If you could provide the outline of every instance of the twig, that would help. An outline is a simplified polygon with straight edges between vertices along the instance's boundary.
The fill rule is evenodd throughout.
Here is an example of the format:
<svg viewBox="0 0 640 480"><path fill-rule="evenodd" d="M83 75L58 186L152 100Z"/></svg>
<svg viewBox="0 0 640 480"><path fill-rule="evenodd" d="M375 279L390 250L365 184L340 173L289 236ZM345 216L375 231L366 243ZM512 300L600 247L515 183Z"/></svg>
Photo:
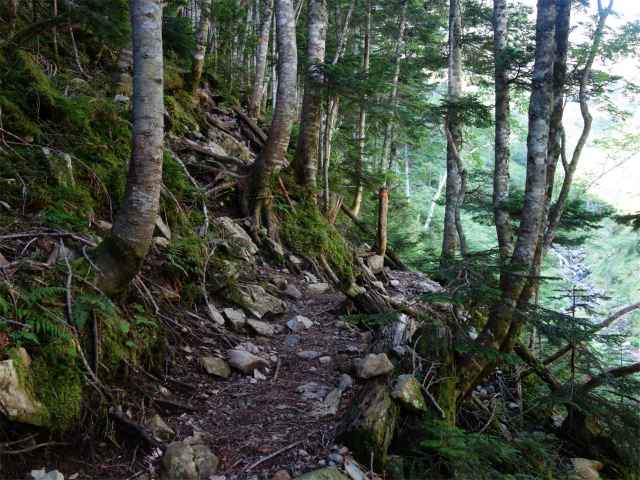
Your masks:
<svg viewBox="0 0 640 480"><path fill-rule="evenodd" d="M34 434L29 436L25 438L20 439L16 441L8 442L1 444L0 443L0 448L3 448L25 442L34 438L39 434L37 433Z"/></svg>
<svg viewBox="0 0 640 480"><path fill-rule="evenodd" d="M444 419L446 418L446 415L442 408L439 406L437 402L433 396L426 388L421 388L424 392L430 399L440 414L441 418Z"/></svg>
<svg viewBox="0 0 640 480"><path fill-rule="evenodd" d="M302 439L301 441L299 441L282 448L279 450L261 459L249 466L244 469L243 468L243 472L247 472L264 462L296 446L301 443L302 443Z"/></svg>
<svg viewBox="0 0 640 480"><path fill-rule="evenodd" d="M295 208L292 203L289 196L284 184L284 183L281 177L278 177L278 182L281 189L289 206L292 210L294 214L297 214Z"/></svg>
<svg viewBox="0 0 640 480"><path fill-rule="evenodd" d="M104 275L100 270L90 259L86 253L86 249L87 247L85 244L82 249L82 253L83 255L86 260L90 265L100 276L104 276Z"/></svg>
<svg viewBox="0 0 640 480"><path fill-rule="evenodd" d="M2 323L6 323L15 325L23 327L28 329L32 329L33 327L29 325L12 320L6 319L5 319L2 317L0 317L0 324Z"/></svg>
<svg viewBox="0 0 640 480"><path fill-rule="evenodd" d="M110 412L107 414L115 420L115 421L128 428L139 435L150 447L154 448L158 448L163 452L167 449L163 444L154 439L143 427L136 423L128 419L122 414L118 412Z"/></svg>
<svg viewBox="0 0 640 480"><path fill-rule="evenodd" d="M281 364L281 358L278 358L278 360L275 373L273 378L272 383L273 384L276 382L279 372Z"/></svg>
<svg viewBox="0 0 640 480"><path fill-rule="evenodd" d="M195 407L188 405L180 403L162 399L152 397L152 400L157 403L165 404L171 406L188 411L189 412L193 412L195 411Z"/></svg>
<svg viewBox="0 0 640 480"><path fill-rule="evenodd" d="M17 234L11 234L0 236L0 240L36 237L41 236L55 238L69 238L83 244L93 247L98 246L94 242L84 239L73 234L68 232L24 232Z"/></svg>
<svg viewBox="0 0 640 480"><path fill-rule="evenodd" d="M79 60L77 48L73 33L72 27L70 23L69 22L68 26L71 42L73 48L76 64L80 72L83 76L86 76Z"/></svg>
<svg viewBox="0 0 640 480"><path fill-rule="evenodd" d="M0 450L0 455L14 455L26 453L43 447L62 446L67 446L69 443L61 442L48 442L26 448L18 450L6 450L4 451Z"/></svg>

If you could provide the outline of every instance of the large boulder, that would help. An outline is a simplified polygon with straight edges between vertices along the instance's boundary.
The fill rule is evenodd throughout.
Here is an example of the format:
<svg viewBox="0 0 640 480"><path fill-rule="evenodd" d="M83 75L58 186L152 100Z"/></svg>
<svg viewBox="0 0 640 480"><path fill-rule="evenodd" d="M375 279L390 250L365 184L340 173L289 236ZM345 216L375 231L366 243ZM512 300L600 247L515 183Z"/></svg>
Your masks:
<svg viewBox="0 0 640 480"><path fill-rule="evenodd" d="M213 219L212 224L220 233L223 237L247 249L252 255L258 252L258 249L249 236L242 228L237 225L228 217L220 217Z"/></svg>
<svg viewBox="0 0 640 480"><path fill-rule="evenodd" d="M170 480L178 479L183 480L202 480L209 479L215 472L219 463L218 457L212 453L210 449L204 445L191 445L181 442L172 442L167 448L163 461L167 474L166 478Z"/></svg>
<svg viewBox="0 0 640 480"><path fill-rule="evenodd" d="M43 407L39 402L32 400L28 392L20 386L18 374L13 359L0 361L0 412L6 416L10 421L15 421L40 426L42 423L42 415Z"/></svg>
<svg viewBox="0 0 640 480"><path fill-rule="evenodd" d="M426 404L423 396L421 392L421 386L419 381L412 375L404 374L406 375L401 375L396 379L394 387L391 393L391 398L400 404L400 406L412 412L417 413L423 412L427 410Z"/></svg>
<svg viewBox="0 0 640 480"><path fill-rule="evenodd" d="M251 314L258 318L262 318L266 314L278 314L286 312L286 305L279 299L267 293L261 286L249 284L233 284L217 292L220 297L242 308L247 314Z"/></svg>

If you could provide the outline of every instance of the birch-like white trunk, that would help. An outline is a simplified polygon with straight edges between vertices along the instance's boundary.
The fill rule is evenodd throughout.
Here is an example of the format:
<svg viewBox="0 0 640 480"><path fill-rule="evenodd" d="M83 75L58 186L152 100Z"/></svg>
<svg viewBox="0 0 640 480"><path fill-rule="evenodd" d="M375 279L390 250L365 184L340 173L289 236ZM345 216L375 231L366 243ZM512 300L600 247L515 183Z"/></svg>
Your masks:
<svg viewBox="0 0 640 480"><path fill-rule="evenodd" d="M316 202L316 175L318 163L319 147L319 139L322 111L322 95L324 76L318 66L324 63L325 52L327 17L326 0L308 0L307 7L307 54L306 58L307 68L301 111L300 129L293 163L298 182L306 193L307 198L314 203Z"/></svg>
<svg viewBox="0 0 640 480"><path fill-rule="evenodd" d="M197 32L190 73L187 78L185 90L194 95L197 89L202 73L206 50L210 20L209 22L211 0L201 0L198 32Z"/></svg>
<svg viewBox="0 0 640 480"><path fill-rule="evenodd" d="M425 222L424 226L424 230L428 230L435 210L436 203L440 196L447 179L447 174L446 170L441 177L435 194L430 206L429 213Z"/></svg>
<svg viewBox="0 0 640 480"><path fill-rule="evenodd" d="M273 0L264 0L262 15L262 24L260 34L257 57L256 73L253 84L253 91L249 111L249 115L252 119L256 119L259 114L263 91L263 87L269 43L269 33L271 28L271 24L273 8Z"/></svg>
<svg viewBox="0 0 640 480"><path fill-rule="evenodd" d="M102 274L97 280L97 285L107 296L123 290L137 274L151 243L157 215L162 179L163 141L163 64L161 31L162 21L162 4L160 0L131 0L131 12L133 56L133 110L132 114L133 132L131 159L123 203L112 228L98 248L96 263Z"/></svg>

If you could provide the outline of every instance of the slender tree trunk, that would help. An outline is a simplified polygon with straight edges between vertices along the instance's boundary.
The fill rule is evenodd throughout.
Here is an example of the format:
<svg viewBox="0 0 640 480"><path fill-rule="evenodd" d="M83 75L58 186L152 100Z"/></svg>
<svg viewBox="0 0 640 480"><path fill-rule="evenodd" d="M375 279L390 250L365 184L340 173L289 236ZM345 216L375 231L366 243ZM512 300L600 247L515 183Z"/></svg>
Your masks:
<svg viewBox="0 0 640 480"><path fill-rule="evenodd" d="M402 50L404 43L403 39L406 23L406 14L407 4L406 0L403 4L401 17L400 21L398 38L396 44L396 49L394 62L395 66L395 70L392 82L392 89L389 97L390 113L390 117L386 122L381 164L382 170L386 170L388 162L389 152L391 142L393 125L394 111L396 105L398 78L399 80L400 65Z"/></svg>
<svg viewBox="0 0 640 480"><path fill-rule="evenodd" d="M303 187L306 197L314 203L316 202L316 176L319 152L319 138L322 115L322 94L324 77L317 65L324 63L325 50L327 17L326 0L308 0L307 15L308 26L307 49L307 70L298 139L293 163L298 182Z"/></svg>
<svg viewBox="0 0 640 480"><path fill-rule="evenodd" d="M532 89L529 107L529 126L527 164L527 171L523 212L511 262L515 265L530 264L533 259L538 241L538 234L542 218L546 180L546 157L550 119L553 96L552 88L555 53L554 33L557 12L555 0L539 0L537 12L536 43L535 63L532 78ZM514 312L514 308L525 284L521 277L508 273L503 273L500 280L501 298L495 302L485 326L475 341L484 348L499 350L509 334ZM456 390L457 403L461 402L475 385L491 371L494 365L491 361L475 352L465 352L457 360L456 367L458 375Z"/></svg>
<svg viewBox="0 0 640 480"><path fill-rule="evenodd" d="M388 205L389 201L387 188L381 186L379 193L378 222L378 226L376 240L374 247L374 251L379 255L384 257L387 245L387 219Z"/></svg>
<svg viewBox="0 0 640 480"><path fill-rule="evenodd" d="M114 70L111 75L110 80L110 87L109 89L112 95L118 94L122 94L126 96L131 96L133 91L133 80L132 76L133 60L132 44L124 44L121 48L116 61Z"/></svg>
<svg viewBox="0 0 640 480"><path fill-rule="evenodd" d="M410 204L410 190L409 173L409 169L408 152L407 145L404 145L404 152L405 174L405 192L408 204L409 202Z"/></svg>
<svg viewBox="0 0 640 480"><path fill-rule="evenodd" d="M442 249L441 258L450 259L455 257L457 242L457 233L456 214L460 189L461 177L455 157L454 150L460 153L462 146L462 125L457 112L449 112L448 117L448 127L452 141L447 141L447 167L446 198ZM448 81L448 101L453 102L459 101L462 93L462 70L461 47L462 26L459 0L450 0L449 29L449 58Z"/></svg>
<svg viewBox="0 0 640 480"><path fill-rule="evenodd" d="M495 151L493 197L493 210L499 248L502 256L505 260L511 256L513 248L513 236L510 217L507 207L509 195L510 131L510 95L508 71L510 62L505 58L504 51L508 44L508 29L507 0L494 0L494 45L495 67Z"/></svg>
<svg viewBox="0 0 640 480"><path fill-rule="evenodd" d="M361 104L359 116L358 130L359 144L358 161L356 165L357 184L353 204L351 210L357 217L361 205L363 190L363 173L365 162L365 148L366 126L366 111L364 105ZM367 4L366 19L366 28L364 38L363 71L365 75L369 72L370 64L370 44L371 22L371 2L368 0ZM366 93L363 98L363 103L368 99Z"/></svg>
<svg viewBox="0 0 640 480"><path fill-rule="evenodd" d="M253 84L253 91L249 111L249 117L255 120L260 113L260 106L261 102L266 62L269 44L269 33L271 26L273 7L273 0L265 0L263 4L262 21L257 57L256 74Z"/></svg>
<svg viewBox="0 0 640 480"><path fill-rule="evenodd" d="M277 30L278 56L278 80L277 102L268 138L262 150L254 163L249 182L254 204L253 209L252 230L256 235L260 224L260 213L264 213L270 236L275 233L270 226L269 210L272 200L272 186L282 166L287 150L294 117L296 91L297 57L295 30L295 22L291 0L275 0L275 22Z"/></svg>
<svg viewBox="0 0 640 480"><path fill-rule="evenodd" d="M133 134L131 159L123 203L112 228L98 248L96 264L102 273L98 278L97 286L108 295L123 290L138 272L151 243L157 215L162 179L163 140L163 64L161 31L162 21L162 5L160 0L131 0L132 37L134 73L133 78Z"/></svg>
<svg viewBox="0 0 640 480"><path fill-rule="evenodd" d="M436 203L440 196L443 188L447 180L447 170L441 177L435 194L430 207L429 213L424 225L424 230L428 230L435 210Z"/></svg>
<svg viewBox="0 0 640 480"><path fill-rule="evenodd" d="M185 89L188 93L195 95L201 76L205 57L208 32L210 23L209 21L211 0L201 0L198 32L197 32L193 56L192 60L191 71L187 78Z"/></svg>
<svg viewBox="0 0 640 480"><path fill-rule="evenodd" d="M461 180L459 193L456 205L455 214L456 229L460 245L460 250L463 257L467 255L467 243L461 221L461 209L466 192L467 180L467 173L464 167L462 159L456 146L448 126L445 124L444 129L447 139L449 145L451 145L453 154Z"/></svg>

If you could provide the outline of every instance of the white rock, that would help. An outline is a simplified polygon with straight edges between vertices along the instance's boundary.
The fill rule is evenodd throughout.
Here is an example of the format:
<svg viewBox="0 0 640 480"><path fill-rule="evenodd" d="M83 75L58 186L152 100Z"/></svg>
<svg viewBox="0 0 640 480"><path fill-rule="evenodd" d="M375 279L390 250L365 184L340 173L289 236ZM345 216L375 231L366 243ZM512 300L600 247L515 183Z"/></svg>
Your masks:
<svg viewBox="0 0 640 480"><path fill-rule="evenodd" d="M307 288L313 292L315 294L322 294L326 292L330 286L326 283L313 283L308 285L307 284Z"/></svg>
<svg viewBox="0 0 640 480"><path fill-rule="evenodd" d="M283 292L290 297L296 300L300 299L302 297L302 293L294 286L292 285L288 285L284 288Z"/></svg>
<svg viewBox="0 0 640 480"><path fill-rule="evenodd" d="M223 316L218 312L212 304L209 304L207 309L206 310L207 315L212 321L214 323L220 326L224 326L225 322L225 320Z"/></svg>
<svg viewBox="0 0 640 480"><path fill-rule="evenodd" d="M243 350L237 350L233 349L228 351L229 359L229 364L233 367L241 371L246 375L251 375L256 368L264 368L269 366L268 362L262 358Z"/></svg>
<svg viewBox="0 0 640 480"><path fill-rule="evenodd" d="M154 417L148 418L145 424L146 429L152 432L174 434L174 432L163 420L157 413Z"/></svg>
<svg viewBox="0 0 640 480"><path fill-rule="evenodd" d="M366 262L373 274L381 273L384 269L384 257L377 255L367 257Z"/></svg>
<svg viewBox="0 0 640 480"><path fill-rule="evenodd" d="M12 359L0 361L0 412L4 414L10 421L15 421L39 426L42 422L42 413L43 406L30 398L29 394L25 390L20 387L18 375Z"/></svg>
<svg viewBox="0 0 640 480"><path fill-rule="evenodd" d="M365 379L380 375L386 374L392 371L394 367L392 363L389 360L385 353L379 354L369 354L361 360L356 363L356 373L358 377Z"/></svg>
<svg viewBox="0 0 640 480"><path fill-rule="evenodd" d="M255 379L260 380L266 380L267 378L266 376L261 373L258 369L254 369L254 373L253 375Z"/></svg>
<svg viewBox="0 0 640 480"><path fill-rule="evenodd" d="M312 321L306 317L299 315L289 320L286 324L292 331L297 333L306 330L310 329L313 325Z"/></svg>
<svg viewBox="0 0 640 480"><path fill-rule="evenodd" d="M246 248L252 255L258 252L258 249L249 236L242 228L237 225L228 217L213 218L212 225L218 228L218 229L224 237L241 246Z"/></svg>
<svg viewBox="0 0 640 480"><path fill-rule="evenodd" d="M599 470L601 470L604 466L601 462L594 460L587 459L583 458L572 458L571 461L574 467L574 469L579 478L587 480L596 479L600 478Z"/></svg>

